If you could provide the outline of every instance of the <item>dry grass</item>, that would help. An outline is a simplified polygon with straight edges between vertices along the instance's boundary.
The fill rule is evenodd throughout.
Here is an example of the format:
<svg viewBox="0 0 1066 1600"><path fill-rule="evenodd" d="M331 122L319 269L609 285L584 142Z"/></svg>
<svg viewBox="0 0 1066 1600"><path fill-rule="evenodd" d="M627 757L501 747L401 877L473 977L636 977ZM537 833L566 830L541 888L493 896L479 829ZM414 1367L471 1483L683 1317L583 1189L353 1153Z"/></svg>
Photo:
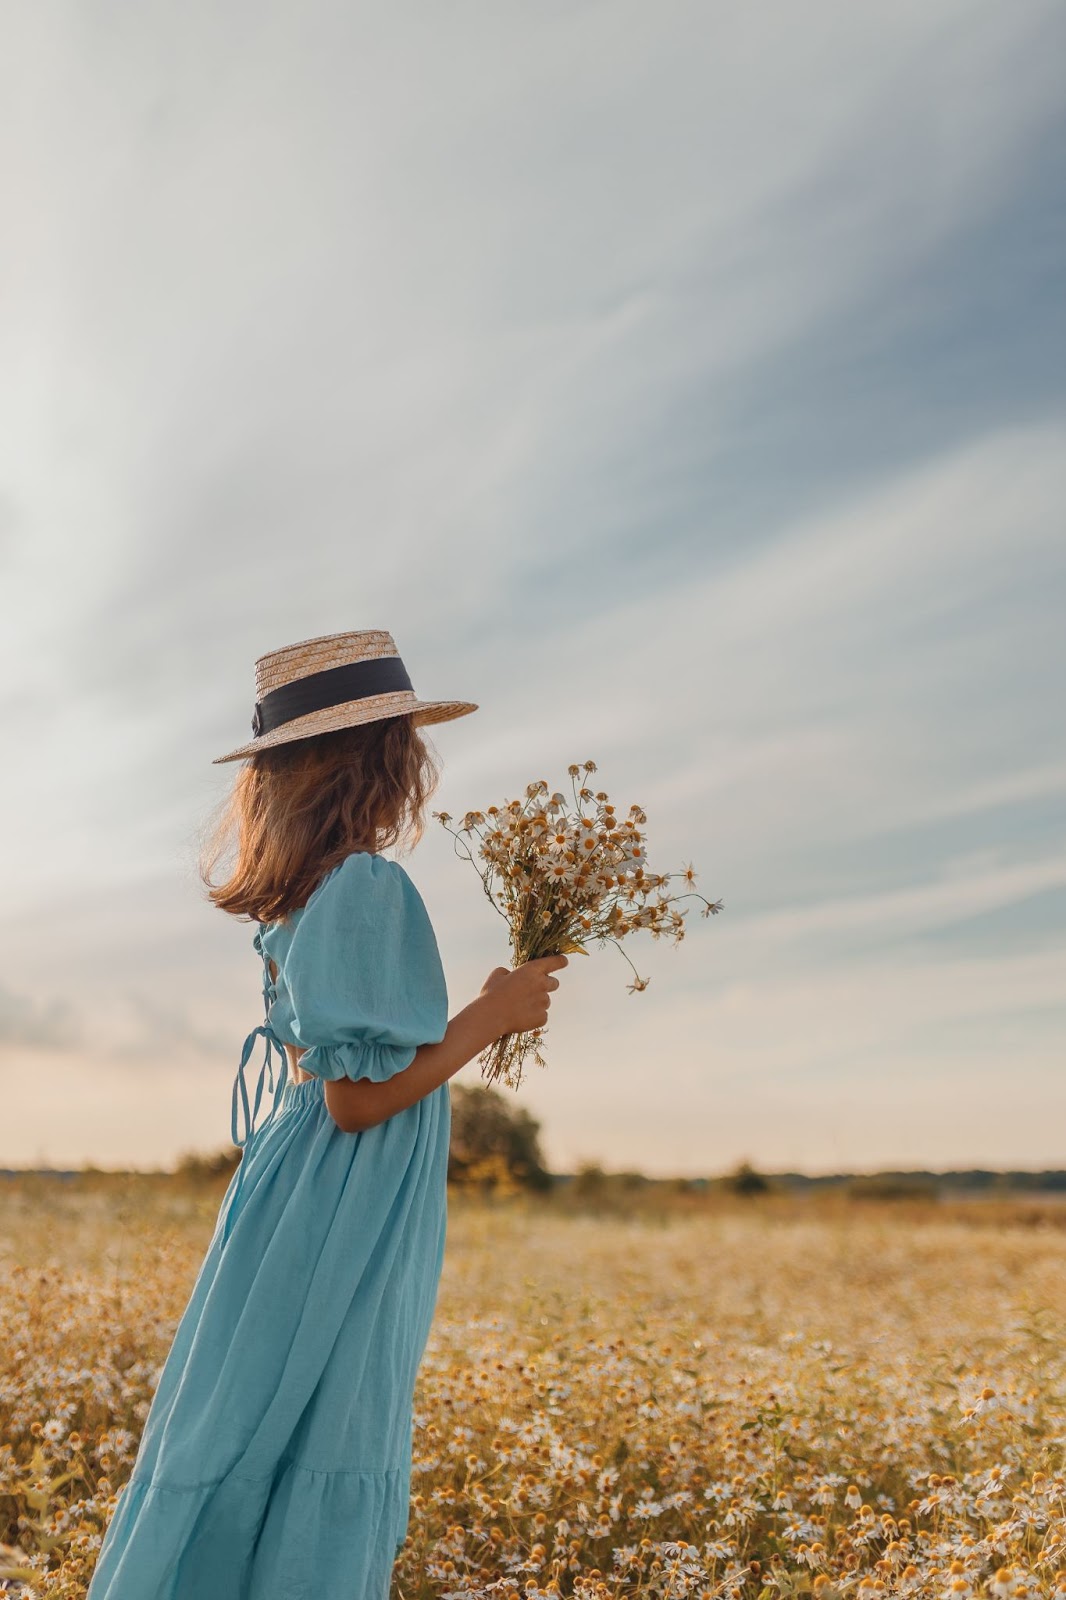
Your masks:
<svg viewBox="0 0 1066 1600"><path fill-rule="evenodd" d="M520 1201L484 1205L455 1197L437 1318L416 1392L416 1453L410 1540L396 1567L396 1594L404 1598L492 1596L862 1596L1066 1595L1066 1352L1066 1232L1028 1213L983 1206L974 1211L871 1205L713 1204L613 1217L570 1214ZM25 1181L0 1185L0 1537L31 1558L40 1597L81 1598L114 1496L128 1472L153 1384L212 1227L219 1194L136 1177L128 1180Z"/></svg>

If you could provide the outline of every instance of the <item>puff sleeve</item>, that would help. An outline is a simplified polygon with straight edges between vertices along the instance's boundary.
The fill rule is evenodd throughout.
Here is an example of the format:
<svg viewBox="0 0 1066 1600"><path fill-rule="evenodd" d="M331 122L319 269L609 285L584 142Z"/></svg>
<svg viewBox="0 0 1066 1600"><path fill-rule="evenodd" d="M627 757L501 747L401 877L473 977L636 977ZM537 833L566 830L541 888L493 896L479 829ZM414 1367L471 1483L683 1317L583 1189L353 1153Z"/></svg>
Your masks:
<svg viewBox="0 0 1066 1600"><path fill-rule="evenodd" d="M281 973L291 1006L290 1032L294 1041L305 1050L300 1067L323 1079L360 1078L382 1081L410 1065L419 1045L441 1041L448 1025L448 1002L443 970L432 925L419 892L400 864L366 851L346 857L324 880L302 910Z"/></svg>

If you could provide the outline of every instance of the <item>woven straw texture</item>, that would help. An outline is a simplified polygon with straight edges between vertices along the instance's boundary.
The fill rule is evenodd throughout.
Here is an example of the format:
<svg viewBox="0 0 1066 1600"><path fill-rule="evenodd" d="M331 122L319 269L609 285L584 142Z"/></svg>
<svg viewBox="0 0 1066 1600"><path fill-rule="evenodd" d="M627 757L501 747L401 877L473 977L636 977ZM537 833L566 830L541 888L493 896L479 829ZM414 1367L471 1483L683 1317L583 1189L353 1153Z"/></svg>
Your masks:
<svg viewBox="0 0 1066 1600"><path fill-rule="evenodd" d="M212 765L247 758L264 749L323 732L333 731L396 715L410 715L416 724L440 722L468 714L477 709L477 704L458 700L422 701L411 691L403 690L347 702L296 718L215 759ZM316 672L365 660L398 655L392 636L384 630L364 630L320 636L275 650L260 657L255 663L256 701L261 701L270 691Z"/></svg>

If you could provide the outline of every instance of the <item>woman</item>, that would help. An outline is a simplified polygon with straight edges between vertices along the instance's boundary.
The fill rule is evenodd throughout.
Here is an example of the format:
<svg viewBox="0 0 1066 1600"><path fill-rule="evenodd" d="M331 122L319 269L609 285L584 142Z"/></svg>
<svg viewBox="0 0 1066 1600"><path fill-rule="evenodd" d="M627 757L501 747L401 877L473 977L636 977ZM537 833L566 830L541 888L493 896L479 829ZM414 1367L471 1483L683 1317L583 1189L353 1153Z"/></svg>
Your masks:
<svg viewBox="0 0 1066 1600"><path fill-rule="evenodd" d="M417 700L389 633L365 630L310 639L259 658L253 739L217 761L248 759L201 871L215 906L259 923L252 942L263 963L264 1023L248 1034L234 1086L232 1138L244 1152L165 1364L132 1470L104 1539L89 1600L385 1600L408 1524L413 1390L433 1316L445 1242L450 1077L501 1034L543 1026L564 956L492 972L478 997L450 1019L440 955L422 899L403 867L379 853L409 835L417 840L436 773L417 726L477 710L470 702ZM258 1037L266 1049L252 1104L244 1072ZM210 874L235 833L236 857L226 880L214 885ZM257 1120L266 1085L277 1091L266 1116Z"/></svg>

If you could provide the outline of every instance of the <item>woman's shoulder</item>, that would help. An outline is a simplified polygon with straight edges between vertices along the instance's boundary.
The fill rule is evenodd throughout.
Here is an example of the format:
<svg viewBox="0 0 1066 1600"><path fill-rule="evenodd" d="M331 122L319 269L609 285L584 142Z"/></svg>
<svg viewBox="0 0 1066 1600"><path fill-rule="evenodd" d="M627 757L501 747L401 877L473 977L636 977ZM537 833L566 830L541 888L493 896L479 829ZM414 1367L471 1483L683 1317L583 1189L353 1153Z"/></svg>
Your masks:
<svg viewBox="0 0 1066 1600"><path fill-rule="evenodd" d="M358 849L347 855L327 873L315 891L316 895L331 886L346 889L364 890L369 887L395 892L417 891L406 869L397 861L378 853Z"/></svg>
<svg viewBox="0 0 1066 1600"><path fill-rule="evenodd" d="M313 924L334 915L348 904L384 903L408 898L422 902L416 887L401 864L373 852L358 850L350 853L325 872L303 904L293 910L285 919L259 925L253 937L256 950L269 949L279 939L291 938L302 923Z"/></svg>
<svg viewBox="0 0 1066 1600"><path fill-rule="evenodd" d="M323 879L293 922L293 935L288 949L287 970L294 980L302 970L312 974L316 982L342 982L332 968L348 970L357 952L360 969L416 967L433 969L441 962L435 933L422 896L401 863L371 852L357 851L345 856Z"/></svg>
<svg viewBox="0 0 1066 1600"><path fill-rule="evenodd" d="M335 872L364 873L379 877L400 874L406 877L406 872L399 862L381 853L364 850L355 850L344 857L333 870Z"/></svg>
<svg viewBox="0 0 1066 1600"><path fill-rule="evenodd" d="M428 920L428 914L420 892L404 866L398 861L370 851L355 851L348 854L324 876L302 909L302 920L306 922L324 918L328 921L331 915L362 911L368 914L399 911L418 920Z"/></svg>

